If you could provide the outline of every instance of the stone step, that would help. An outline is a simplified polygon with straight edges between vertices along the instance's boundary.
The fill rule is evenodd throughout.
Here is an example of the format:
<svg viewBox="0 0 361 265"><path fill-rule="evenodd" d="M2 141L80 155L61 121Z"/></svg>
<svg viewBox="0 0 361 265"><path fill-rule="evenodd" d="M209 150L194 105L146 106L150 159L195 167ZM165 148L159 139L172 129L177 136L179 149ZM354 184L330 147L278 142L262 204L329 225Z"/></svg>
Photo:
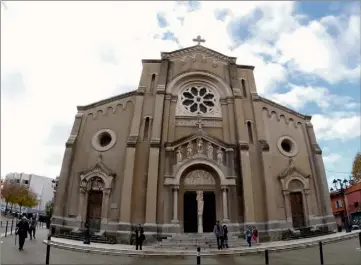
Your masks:
<svg viewBox="0 0 361 265"><path fill-rule="evenodd" d="M187 243L191 244L204 243L216 242L216 239L214 238L210 239L202 240L198 240L186 239L182 240L166 239L161 241L161 242L174 243ZM238 242L242 242L246 240L241 239L228 239L228 242L231 243Z"/></svg>

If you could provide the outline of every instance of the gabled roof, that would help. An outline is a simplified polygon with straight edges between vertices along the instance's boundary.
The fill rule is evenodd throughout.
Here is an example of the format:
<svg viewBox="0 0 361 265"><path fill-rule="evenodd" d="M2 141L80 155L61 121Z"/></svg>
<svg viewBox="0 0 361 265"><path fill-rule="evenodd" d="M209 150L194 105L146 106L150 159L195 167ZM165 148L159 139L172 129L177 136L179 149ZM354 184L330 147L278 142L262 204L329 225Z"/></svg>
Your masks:
<svg viewBox="0 0 361 265"><path fill-rule="evenodd" d="M227 148L233 148L236 146L228 144L217 138L209 134L202 130L198 130L195 132L193 132L175 141L170 143L166 143L166 147L167 146L175 148L184 144L190 141L195 140L199 138L206 141L211 142L216 145L220 147Z"/></svg>
<svg viewBox="0 0 361 265"><path fill-rule="evenodd" d="M196 46L192 46L185 48L181 49L170 52L162 52L161 54L161 58L164 59L168 59L175 58L186 55L189 53L198 52L202 52L220 60L230 63L234 63L235 65L237 58L235 57L230 57L208 48L201 45L194 45Z"/></svg>

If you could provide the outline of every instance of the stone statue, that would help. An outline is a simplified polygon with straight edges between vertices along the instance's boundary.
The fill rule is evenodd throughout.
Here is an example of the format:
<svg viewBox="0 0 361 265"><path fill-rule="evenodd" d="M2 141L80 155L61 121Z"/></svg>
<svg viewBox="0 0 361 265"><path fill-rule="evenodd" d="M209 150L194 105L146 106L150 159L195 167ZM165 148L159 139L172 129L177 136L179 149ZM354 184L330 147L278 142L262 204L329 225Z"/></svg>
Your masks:
<svg viewBox="0 0 361 265"><path fill-rule="evenodd" d="M199 138L197 142L197 150L198 154L204 153L203 152L203 142L201 138Z"/></svg>
<svg viewBox="0 0 361 265"><path fill-rule="evenodd" d="M182 161L182 151L180 146L177 150L177 163L178 163Z"/></svg>
<svg viewBox="0 0 361 265"><path fill-rule="evenodd" d="M192 148L192 144L190 141L187 146L187 157L190 158L191 158L193 154Z"/></svg>
<svg viewBox="0 0 361 265"><path fill-rule="evenodd" d="M208 143L207 151L207 155L209 159L213 159L213 147L211 143Z"/></svg>
<svg viewBox="0 0 361 265"><path fill-rule="evenodd" d="M222 149L220 148L218 148L217 153L217 163L222 164L223 164L223 156Z"/></svg>
<svg viewBox="0 0 361 265"><path fill-rule="evenodd" d="M197 191L198 212L198 215L202 215L203 213L204 204L203 195L203 191Z"/></svg>

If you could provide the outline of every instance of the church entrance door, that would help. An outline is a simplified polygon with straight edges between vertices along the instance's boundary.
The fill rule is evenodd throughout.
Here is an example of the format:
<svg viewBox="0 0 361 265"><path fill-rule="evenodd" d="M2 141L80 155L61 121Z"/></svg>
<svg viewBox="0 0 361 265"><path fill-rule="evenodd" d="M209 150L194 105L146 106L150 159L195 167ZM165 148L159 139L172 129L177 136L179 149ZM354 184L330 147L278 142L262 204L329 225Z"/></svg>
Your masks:
<svg viewBox="0 0 361 265"><path fill-rule="evenodd" d="M204 204L203 217L203 232L213 232L213 229L216 222L216 206L215 193L211 191L206 191L204 192L203 193Z"/></svg>
<svg viewBox="0 0 361 265"><path fill-rule="evenodd" d="M184 210L183 214L184 220L183 224L184 228L184 233L197 233L198 230L197 225L197 201L196 199L197 195L195 191L186 191L184 194Z"/></svg>
<svg viewBox="0 0 361 265"><path fill-rule="evenodd" d="M293 227L296 228L306 227L305 226L305 221L304 208L302 194L301 192L291 192L290 195L290 200L292 216Z"/></svg>
<svg viewBox="0 0 361 265"><path fill-rule="evenodd" d="M103 195L101 191L90 191L88 195L88 201L87 220L88 224L89 222L90 229L98 231L100 230L101 221L102 201Z"/></svg>

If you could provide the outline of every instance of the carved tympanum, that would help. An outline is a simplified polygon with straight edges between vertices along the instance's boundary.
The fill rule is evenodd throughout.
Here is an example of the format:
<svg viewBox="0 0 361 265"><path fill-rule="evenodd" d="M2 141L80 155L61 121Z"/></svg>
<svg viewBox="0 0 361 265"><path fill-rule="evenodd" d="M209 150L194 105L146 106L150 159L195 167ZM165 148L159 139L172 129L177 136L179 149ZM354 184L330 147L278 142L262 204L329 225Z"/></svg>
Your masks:
<svg viewBox="0 0 361 265"><path fill-rule="evenodd" d="M202 170L194 170L189 173L184 180L184 184L187 185L215 185L216 183L214 178L208 171Z"/></svg>

